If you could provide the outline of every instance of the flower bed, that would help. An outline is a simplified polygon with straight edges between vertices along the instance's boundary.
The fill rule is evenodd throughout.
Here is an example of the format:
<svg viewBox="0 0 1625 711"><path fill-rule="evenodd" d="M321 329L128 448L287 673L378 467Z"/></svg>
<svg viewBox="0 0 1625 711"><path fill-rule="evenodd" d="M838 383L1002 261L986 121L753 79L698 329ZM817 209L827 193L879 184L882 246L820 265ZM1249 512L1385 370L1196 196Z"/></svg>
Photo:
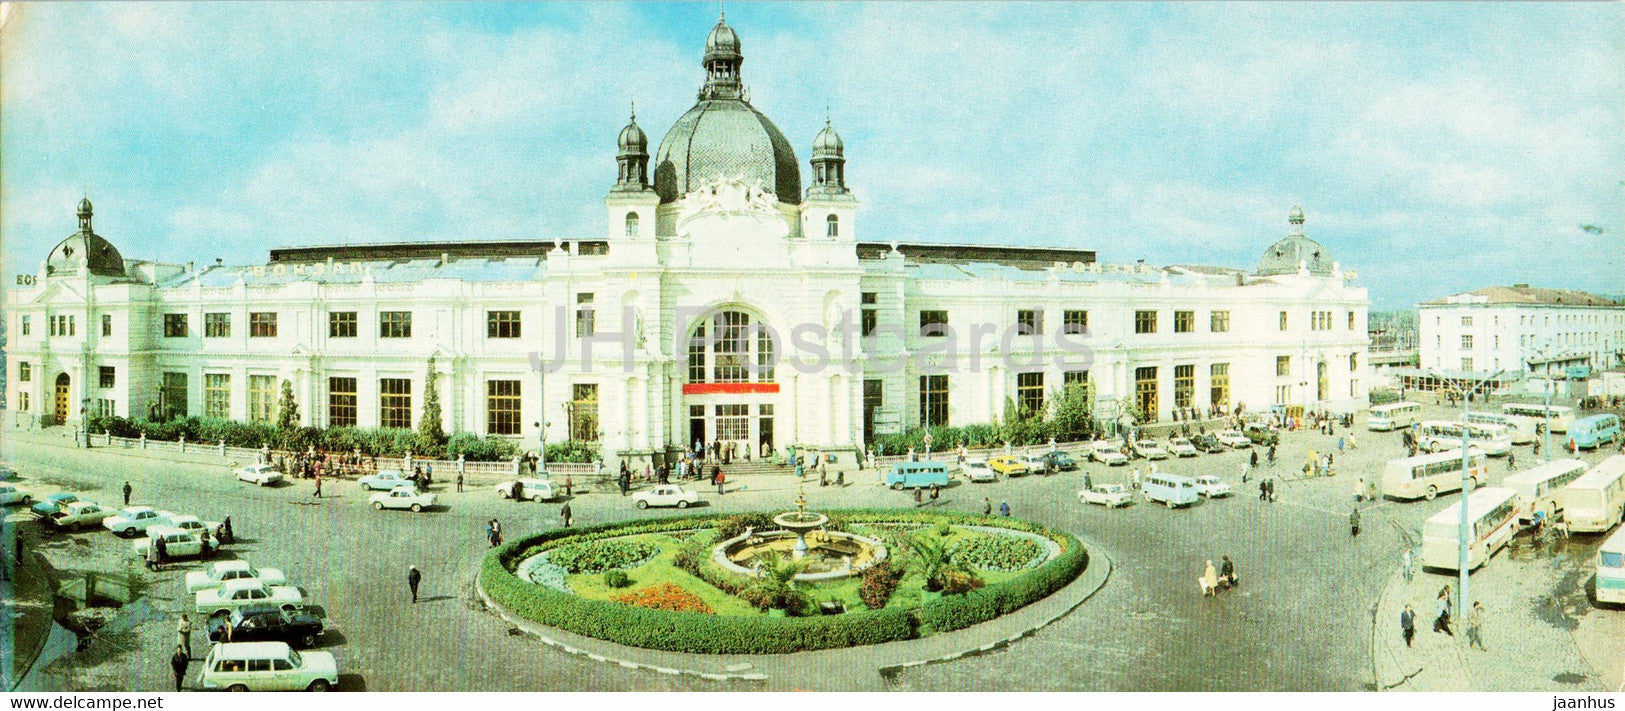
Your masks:
<svg viewBox="0 0 1625 711"><path fill-rule="evenodd" d="M980 570L1015 571L1034 566L1043 561L1045 553L1043 546L1029 539L997 534L989 534L972 538L956 546L955 551L960 561Z"/></svg>
<svg viewBox="0 0 1625 711"><path fill-rule="evenodd" d="M660 549L653 544L628 537L621 537L587 541L583 543L561 546L550 551L548 558L550 562L571 573L597 573L613 569L629 569L647 561L659 553Z"/></svg>
<svg viewBox="0 0 1625 711"><path fill-rule="evenodd" d="M615 602L632 606L674 612L692 612L711 614L713 610L699 597L670 582L649 587L641 590L617 596Z"/></svg>

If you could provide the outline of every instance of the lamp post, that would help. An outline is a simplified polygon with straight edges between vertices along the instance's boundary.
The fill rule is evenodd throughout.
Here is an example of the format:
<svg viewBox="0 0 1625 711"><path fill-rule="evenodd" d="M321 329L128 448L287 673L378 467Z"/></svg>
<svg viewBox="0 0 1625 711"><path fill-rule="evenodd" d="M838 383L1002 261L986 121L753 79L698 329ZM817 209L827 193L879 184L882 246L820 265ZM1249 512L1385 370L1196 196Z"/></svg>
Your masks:
<svg viewBox="0 0 1625 711"><path fill-rule="evenodd" d="M82 399L81 406L81 423L84 434L84 445L87 449L91 448L91 439L89 413L90 399L87 397Z"/></svg>
<svg viewBox="0 0 1625 711"><path fill-rule="evenodd" d="M1471 393L1490 383L1507 371L1499 370L1482 379L1472 378L1472 388L1464 387L1469 381L1465 374L1456 385L1448 385L1462 396L1461 434L1462 492L1460 506L1458 541L1458 572L1459 602L1457 610L1466 610L1470 604L1468 563L1470 534L1469 509L1469 495L1472 489L1473 480L1471 474L1469 424ZM1430 371L1442 383L1451 383L1442 374Z"/></svg>

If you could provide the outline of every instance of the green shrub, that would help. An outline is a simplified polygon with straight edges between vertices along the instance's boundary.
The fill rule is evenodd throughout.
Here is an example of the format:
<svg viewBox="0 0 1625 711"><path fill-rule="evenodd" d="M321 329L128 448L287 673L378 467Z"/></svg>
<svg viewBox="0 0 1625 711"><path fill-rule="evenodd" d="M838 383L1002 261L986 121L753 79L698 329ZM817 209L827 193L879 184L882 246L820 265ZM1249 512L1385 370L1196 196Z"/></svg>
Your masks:
<svg viewBox="0 0 1625 711"><path fill-rule="evenodd" d="M729 516L719 522L715 526L717 541L724 541L742 535L749 529L759 531L780 528L773 522L771 514L763 513L743 513Z"/></svg>
<svg viewBox="0 0 1625 711"><path fill-rule="evenodd" d="M858 593L860 600L871 609L883 609L903 577L903 571L894 569L889 561L883 561L864 571Z"/></svg>
<svg viewBox="0 0 1625 711"><path fill-rule="evenodd" d="M1064 547L1061 555L1025 574L958 595L947 595L927 603L921 609L922 618L937 631L961 629L1011 612L1057 591L1074 580L1088 566L1088 552L1076 538L1063 532L1050 533Z"/></svg>
<svg viewBox="0 0 1625 711"><path fill-rule="evenodd" d="M545 450L546 461L576 463L589 463L599 459L599 447L597 443L574 440L547 444Z"/></svg>
<svg viewBox="0 0 1625 711"><path fill-rule="evenodd" d="M1005 535L993 534L973 538L955 546L955 560L976 569L1011 572L1029 567L1042 558L1045 552L1044 547L1028 539Z"/></svg>
<svg viewBox="0 0 1625 711"><path fill-rule="evenodd" d="M658 555L660 549L652 543L625 537L590 541L558 547L550 554L549 561L572 573L593 573L634 567Z"/></svg>
<svg viewBox="0 0 1625 711"><path fill-rule="evenodd" d="M611 569L603 573L603 581L608 587L615 588L625 588L630 586L633 582L624 570L616 569Z"/></svg>

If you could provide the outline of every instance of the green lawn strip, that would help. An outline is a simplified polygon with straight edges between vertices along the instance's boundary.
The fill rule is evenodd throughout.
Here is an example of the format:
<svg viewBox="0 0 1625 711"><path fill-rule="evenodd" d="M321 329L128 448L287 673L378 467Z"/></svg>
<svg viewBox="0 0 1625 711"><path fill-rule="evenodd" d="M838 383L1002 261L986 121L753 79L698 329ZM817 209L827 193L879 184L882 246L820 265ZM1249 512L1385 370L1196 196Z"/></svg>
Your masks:
<svg viewBox="0 0 1625 711"><path fill-rule="evenodd" d="M650 561L626 571L633 584L626 588L611 588L605 584L601 573L568 575L566 580L571 590L581 597L610 601L619 596L666 582L670 582L698 596L718 615L761 615L756 609L738 598L728 594L675 567L672 563L681 543L667 536L650 535L642 538L660 547L663 551Z"/></svg>

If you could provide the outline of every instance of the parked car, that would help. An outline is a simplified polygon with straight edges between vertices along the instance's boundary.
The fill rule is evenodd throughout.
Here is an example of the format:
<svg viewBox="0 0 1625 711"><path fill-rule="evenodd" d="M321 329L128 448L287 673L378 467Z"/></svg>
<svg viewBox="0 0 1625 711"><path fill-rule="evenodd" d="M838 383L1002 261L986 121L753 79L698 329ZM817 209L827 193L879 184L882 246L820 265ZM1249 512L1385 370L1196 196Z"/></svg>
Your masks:
<svg viewBox="0 0 1625 711"><path fill-rule="evenodd" d="M18 480L18 476L15 470L7 464L3 463L0 463L0 482L6 482Z"/></svg>
<svg viewBox="0 0 1625 711"><path fill-rule="evenodd" d="M56 528L64 530L80 530L88 527L100 525L105 519L114 515L115 511L111 509L105 508L94 502L88 501L77 501L67 505L47 519L48 523Z"/></svg>
<svg viewBox="0 0 1625 711"><path fill-rule="evenodd" d="M236 580L253 579L268 585L282 585L287 583L285 575L280 569L270 568L256 568L244 560L227 560L212 563L203 570L188 572L184 578L186 591L190 594L206 589L218 588L225 583Z"/></svg>
<svg viewBox="0 0 1625 711"><path fill-rule="evenodd" d="M284 585L268 585L257 579L228 581L218 588L200 590L194 594L194 609L199 615L226 615L234 610L252 605L270 605L285 609L296 609L303 606L305 596L296 588Z"/></svg>
<svg viewBox="0 0 1625 711"><path fill-rule="evenodd" d="M697 492L678 485L666 484L656 486L651 489L637 492L632 495L633 504L639 509L645 509L652 506L659 507L668 507L687 508L697 503L699 499Z"/></svg>
<svg viewBox="0 0 1625 711"><path fill-rule="evenodd" d="M1196 457L1199 453L1198 449L1194 446L1189 438L1181 437L1175 437L1170 439L1165 448L1170 454L1179 457Z"/></svg>
<svg viewBox="0 0 1625 711"><path fill-rule="evenodd" d="M1247 423L1243 431L1252 443L1262 446L1268 446L1279 444L1280 435L1275 429L1264 423Z"/></svg>
<svg viewBox="0 0 1625 711"><path fill-rule="evenodd" d="M162 538L165 543L164 552L168 558L180 558L201 556L203 552L203 538L194 532L170 526L152 526L146 530L147 536L133 542L132 547L139 557L145 558L155 539Z"/></svg>
<svg viewBox="0 0 1625 711"><path fill-rule="evenodd" d="M104 527L121 537L133 537L146 531L148 527L155 525L163 525L168 523L167 519L158 511L150 507L142 506L137 506L124 509L116 515L108 517L101 522Z"/></svg>
<svg viewBox="0 0 1625 711"><path fill-rule="evenodd" d="M254 464L236 469L234 473L238 480L262 486L270 486L280 483L284 478L282 473L270 465L266 464Z"/></svg>
<svg viewBox="0 0 1625 711"><path fill-rule="evenodd" d="M436 498L436 494L420 492L409 484L388 491L376 493L369 497L369 502L375 510L391 509L406 509L416 513L434 505Z"/></svg>
<svg viewBox="0 0 1625 711"><path fill-rule="evenodd" d="M1021 476L1029 473L1026 462L1014 455L1002 455L989 458L988 465L993 471L1006 477Z"/></svg>
<svg viewBox="0 0 1625 711"><path fill-rule="evenodd" d="M1101 484L1078 491L1078 496L1080 503L1100 504L1109 508L1128 506L1132 501L1132 493L1124 486L1120 484Z"/></svg>
<svg viewBox="0 0 1625 711"><path fill-rule="evenodd" d="M1051 470L1047 459L1044 454L1027 454L1017 456L1026 466L1028 472L1038 474L1048 474Z"/></svg>
<svg viewBox="0 0 1625 711"><path fill-rule="evenodd" d="M1140 440L1135 443L1135 451L1144 457L1150 460L1159 460L1169 458L1170 453L1161 446L1161 444L1153 440Z"/></svg>
<svg viewBox="0 0 1625 711"><path fill-rule="evenodd" d="M1057 450L1045 454L1044 458L1051 471L1072 471L1078 469L1079 465L1077 461L1069 454L1065 452Z"/></svg>
<svg viewBox="0 0 1625 711"><path fill-rule="evenodd" d="M33 494L27 490L18 487L9 483L0 483L0 505L23 504L30 504L33 500Z"/></svg>
<svg viewBox="0 0 1625 711"><path fill-rule="evenodd" d="M977 459L967 459L962 467L962 471L968 480L972 482L993 482L997 480L997 475L985 460Z"/></svg>
<svg viewBox="0 0 1625 711"><path fill-rule="evenodd" d="M521 487L521 498L530 500L539 503L556 498L557 492L549 479L529 478L518 480ZM512 498L515 481L510 480L495 485L494 490L500 498Z"/></svg>
<svg viewBox="0 0 1625 711"><path fill-rule="evenodd" d="M60 511L64 507L81 499L74 494L65 491L51 494L34 504L31 508L31 512L42 518L47 518Z"/></svg>
<svg viewBox="0 0 1625 711"><path fill-rule="evenodd" d="M893 490L901 490L907 488L927 488L931 486L947 487L950 481L947 464L936 461L905 461L894 463L886 473L885 484Z"/></svg>
<svg viewBox="0 0 1625 711"><path fill-rule="evenodd" d="M358 483L363 492L376 490L388 492L403 486L415 488L415 483L397 470L384 470L373 474L360 477Z"/></svg>
<svg viewBox="0 0 1625 711"><path fill-rule="evenodd" d="M1226 446L1214 434L1200 434L1190 439L1192 445L1201 452L1206 453L1222 452L1226 450Z"/></svg>
<svg viewBox="0 0 1625 711"><path fill-rule="evenodd" d="M1235 430L1226 430L1215 435L1218 441L1227 446L1236 449L1252 447L1252 440L1242 433Z"/></svg>
<svg viewBox="0 0 1625 711"><path fill-rule="evenodd" d="M324 619L307 609L284 610L274 605L252 605L232 611L229 615L210 618L206 624L207 639L212 642L223 642L227 640L228 628L230 642L277 641L305 647L312 647L324 632Z"/></svg>
<svg viewBox="0 0 1625 711"><path fill-rule="evenodd" d="M169 525L192 533L201 537L206 533L218 542L220 532L223 525L222 522L210 521L204 521L194 515L182 515L171 512L159 512L169 521Z"/></svg>
<svg viewBox="0 0 1625 711"><path fill-rule="evenodd" d="M1225 497L1232 494L1231 486L1216 476L1209 475L1195 476L1195 487L1199 495L1211 498Z"/></svg>
<svg viewBox="0 0 1625 711"><path fill-rule="evenodd" d="M284 642L232 642L216 644L205 657L199 679L200 688L239 691L305 690L325 692L338 686L337 664L331 653L319 651L297 652Z"/></svg>
<svg viewBox="0 0 1625 711"><path fill-rule="evenodd" d="M1091 460L1104 463L1110 466L1126 465L1129 461L1128 457L1120 451L1120 447L1115 442L1104 440L1095 440L1089 444L1088 455Z"/></svg>

